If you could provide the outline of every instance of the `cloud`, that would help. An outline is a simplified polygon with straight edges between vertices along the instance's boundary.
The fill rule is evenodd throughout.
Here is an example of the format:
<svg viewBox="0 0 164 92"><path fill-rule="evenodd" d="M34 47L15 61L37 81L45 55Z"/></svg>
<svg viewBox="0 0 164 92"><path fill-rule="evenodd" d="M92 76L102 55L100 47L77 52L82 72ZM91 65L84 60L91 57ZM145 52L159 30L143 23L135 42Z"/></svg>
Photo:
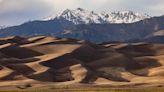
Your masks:
<svg viewBox="0 0 164 92"><path fill-rule="evenodd" d="M14 25L22 23L26 21L31 20L42 18L43 16L47 16L47 14L51 14L48 12L51 11L52 7L48 5L49 4L41 0L1 0L0 5L0 25Z"/></svg>
<svg viewBox="0 0 164 92"><path fill-rule="evenodd" d="M97 11L97 12L102 11L107 11L109 12L114 11L131 10L137 12L143 13L147 13L151 15L162 15L164 12L164 0L0 0L0 25L15 25L20 24L26 21L30 20L39 19L55 14L60 11L62 11L67 8L72 9L74 9L80 7L85 9Z"/></svg>

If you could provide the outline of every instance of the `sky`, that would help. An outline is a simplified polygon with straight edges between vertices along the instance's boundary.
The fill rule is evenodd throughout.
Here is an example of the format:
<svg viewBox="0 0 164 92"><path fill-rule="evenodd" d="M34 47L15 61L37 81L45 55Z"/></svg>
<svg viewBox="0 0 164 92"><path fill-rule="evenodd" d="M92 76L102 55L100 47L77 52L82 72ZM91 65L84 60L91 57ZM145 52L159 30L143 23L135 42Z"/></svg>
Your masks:
<svg viewBox="0 0 164 92"><path fill-rule="evenodd" d="M142 13L146 13L151 16L157 16L164 15L164 0L0 0L0 26L9 26L18 25L28 21L37 20L45 18L49 16L53 15L66 9L70 9L83 8L88 10L92 10L97 12L106 11L106 12L119 11L131 10L132 11Z"/></svg>

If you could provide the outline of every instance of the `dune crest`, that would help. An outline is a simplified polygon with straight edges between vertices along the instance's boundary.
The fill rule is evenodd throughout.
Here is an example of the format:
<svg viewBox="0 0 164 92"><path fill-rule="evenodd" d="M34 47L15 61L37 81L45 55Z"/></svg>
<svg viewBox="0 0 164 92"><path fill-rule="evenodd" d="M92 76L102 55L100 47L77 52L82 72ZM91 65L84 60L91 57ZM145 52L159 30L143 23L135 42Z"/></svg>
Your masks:
<svg viewBox="0 0 164 92"><path fill-rule="evenodd" d="M118 43L114 43L96 44L85 41L81 41L73 39L66 39L40 36L32 38L25 38L14 36L16 37L0 38L0 79L1 83L0 86L6 86L6 85L10 86L25 83L45 85L48 84L57 85L72 84L83 84L100 85L107 84L111 86L153 86L162 85L163 87L164 81L164 44L156 44L140 43L134 44Z"/></svg>

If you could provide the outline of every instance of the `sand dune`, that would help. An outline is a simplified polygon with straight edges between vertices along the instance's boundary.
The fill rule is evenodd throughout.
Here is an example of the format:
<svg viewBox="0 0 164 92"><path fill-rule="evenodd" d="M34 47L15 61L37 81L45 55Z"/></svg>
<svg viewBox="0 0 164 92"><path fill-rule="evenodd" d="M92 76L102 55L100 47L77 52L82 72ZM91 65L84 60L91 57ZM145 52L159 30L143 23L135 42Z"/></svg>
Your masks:
<svg viewBox="0 0 164 92"><path fill-rule="evenodd" d="M35 87L35 85L61 85L70 84L68 85L80 84L103 85L103 84L111 86L135 86L133 87L142 86L150 86L148 85L155 86L160 85L164 86L164 44L159 44L137 43L132 44L120 43L114 43L94 44L86 41L82 41L71 39L66 39L40 36L32 38L25 38L14 36L16 37L0 38L0 78L1 86L10 86L29 83Z"/></svg>

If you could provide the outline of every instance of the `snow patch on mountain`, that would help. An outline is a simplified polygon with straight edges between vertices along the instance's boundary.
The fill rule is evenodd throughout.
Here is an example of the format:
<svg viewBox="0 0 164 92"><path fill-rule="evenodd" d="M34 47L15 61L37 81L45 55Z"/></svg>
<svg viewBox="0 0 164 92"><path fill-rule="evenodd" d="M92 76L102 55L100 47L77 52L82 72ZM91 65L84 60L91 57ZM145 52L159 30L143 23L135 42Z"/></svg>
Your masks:
<svg viewBox="0 0 164 92"><path fill-rule="evenodd" d="M70 21L74 23L75 24L89 24L94 23L98 24L107 23L132 23L137 22L141 20L143 20L147 18L150 18L150 16L146 14L134 13L136 12L129 11L125 11L113 12L109 13L105 12L97 13L93 11L89 11L81 8L78 8L74 10L67 9L60 13L54 16L49 17L43 20L49 20L58 19Z"/></svg>
<svg viewBox="0 0 164 92"><path fill-rule="evenodd" d="M7 28L4 26L0 26L0 30L1 29Z"/></svg>
<svg viewBox="0 0 164 92"><path fill-rule="evenodd" d="M150 18L150 16L146 14L134 13L136 12L128 11L120 11L118 12L114 12L110 13L111 18L108 19L110 23L132 23L137 22L141 20L143 20L147 18Z"/></svg>

